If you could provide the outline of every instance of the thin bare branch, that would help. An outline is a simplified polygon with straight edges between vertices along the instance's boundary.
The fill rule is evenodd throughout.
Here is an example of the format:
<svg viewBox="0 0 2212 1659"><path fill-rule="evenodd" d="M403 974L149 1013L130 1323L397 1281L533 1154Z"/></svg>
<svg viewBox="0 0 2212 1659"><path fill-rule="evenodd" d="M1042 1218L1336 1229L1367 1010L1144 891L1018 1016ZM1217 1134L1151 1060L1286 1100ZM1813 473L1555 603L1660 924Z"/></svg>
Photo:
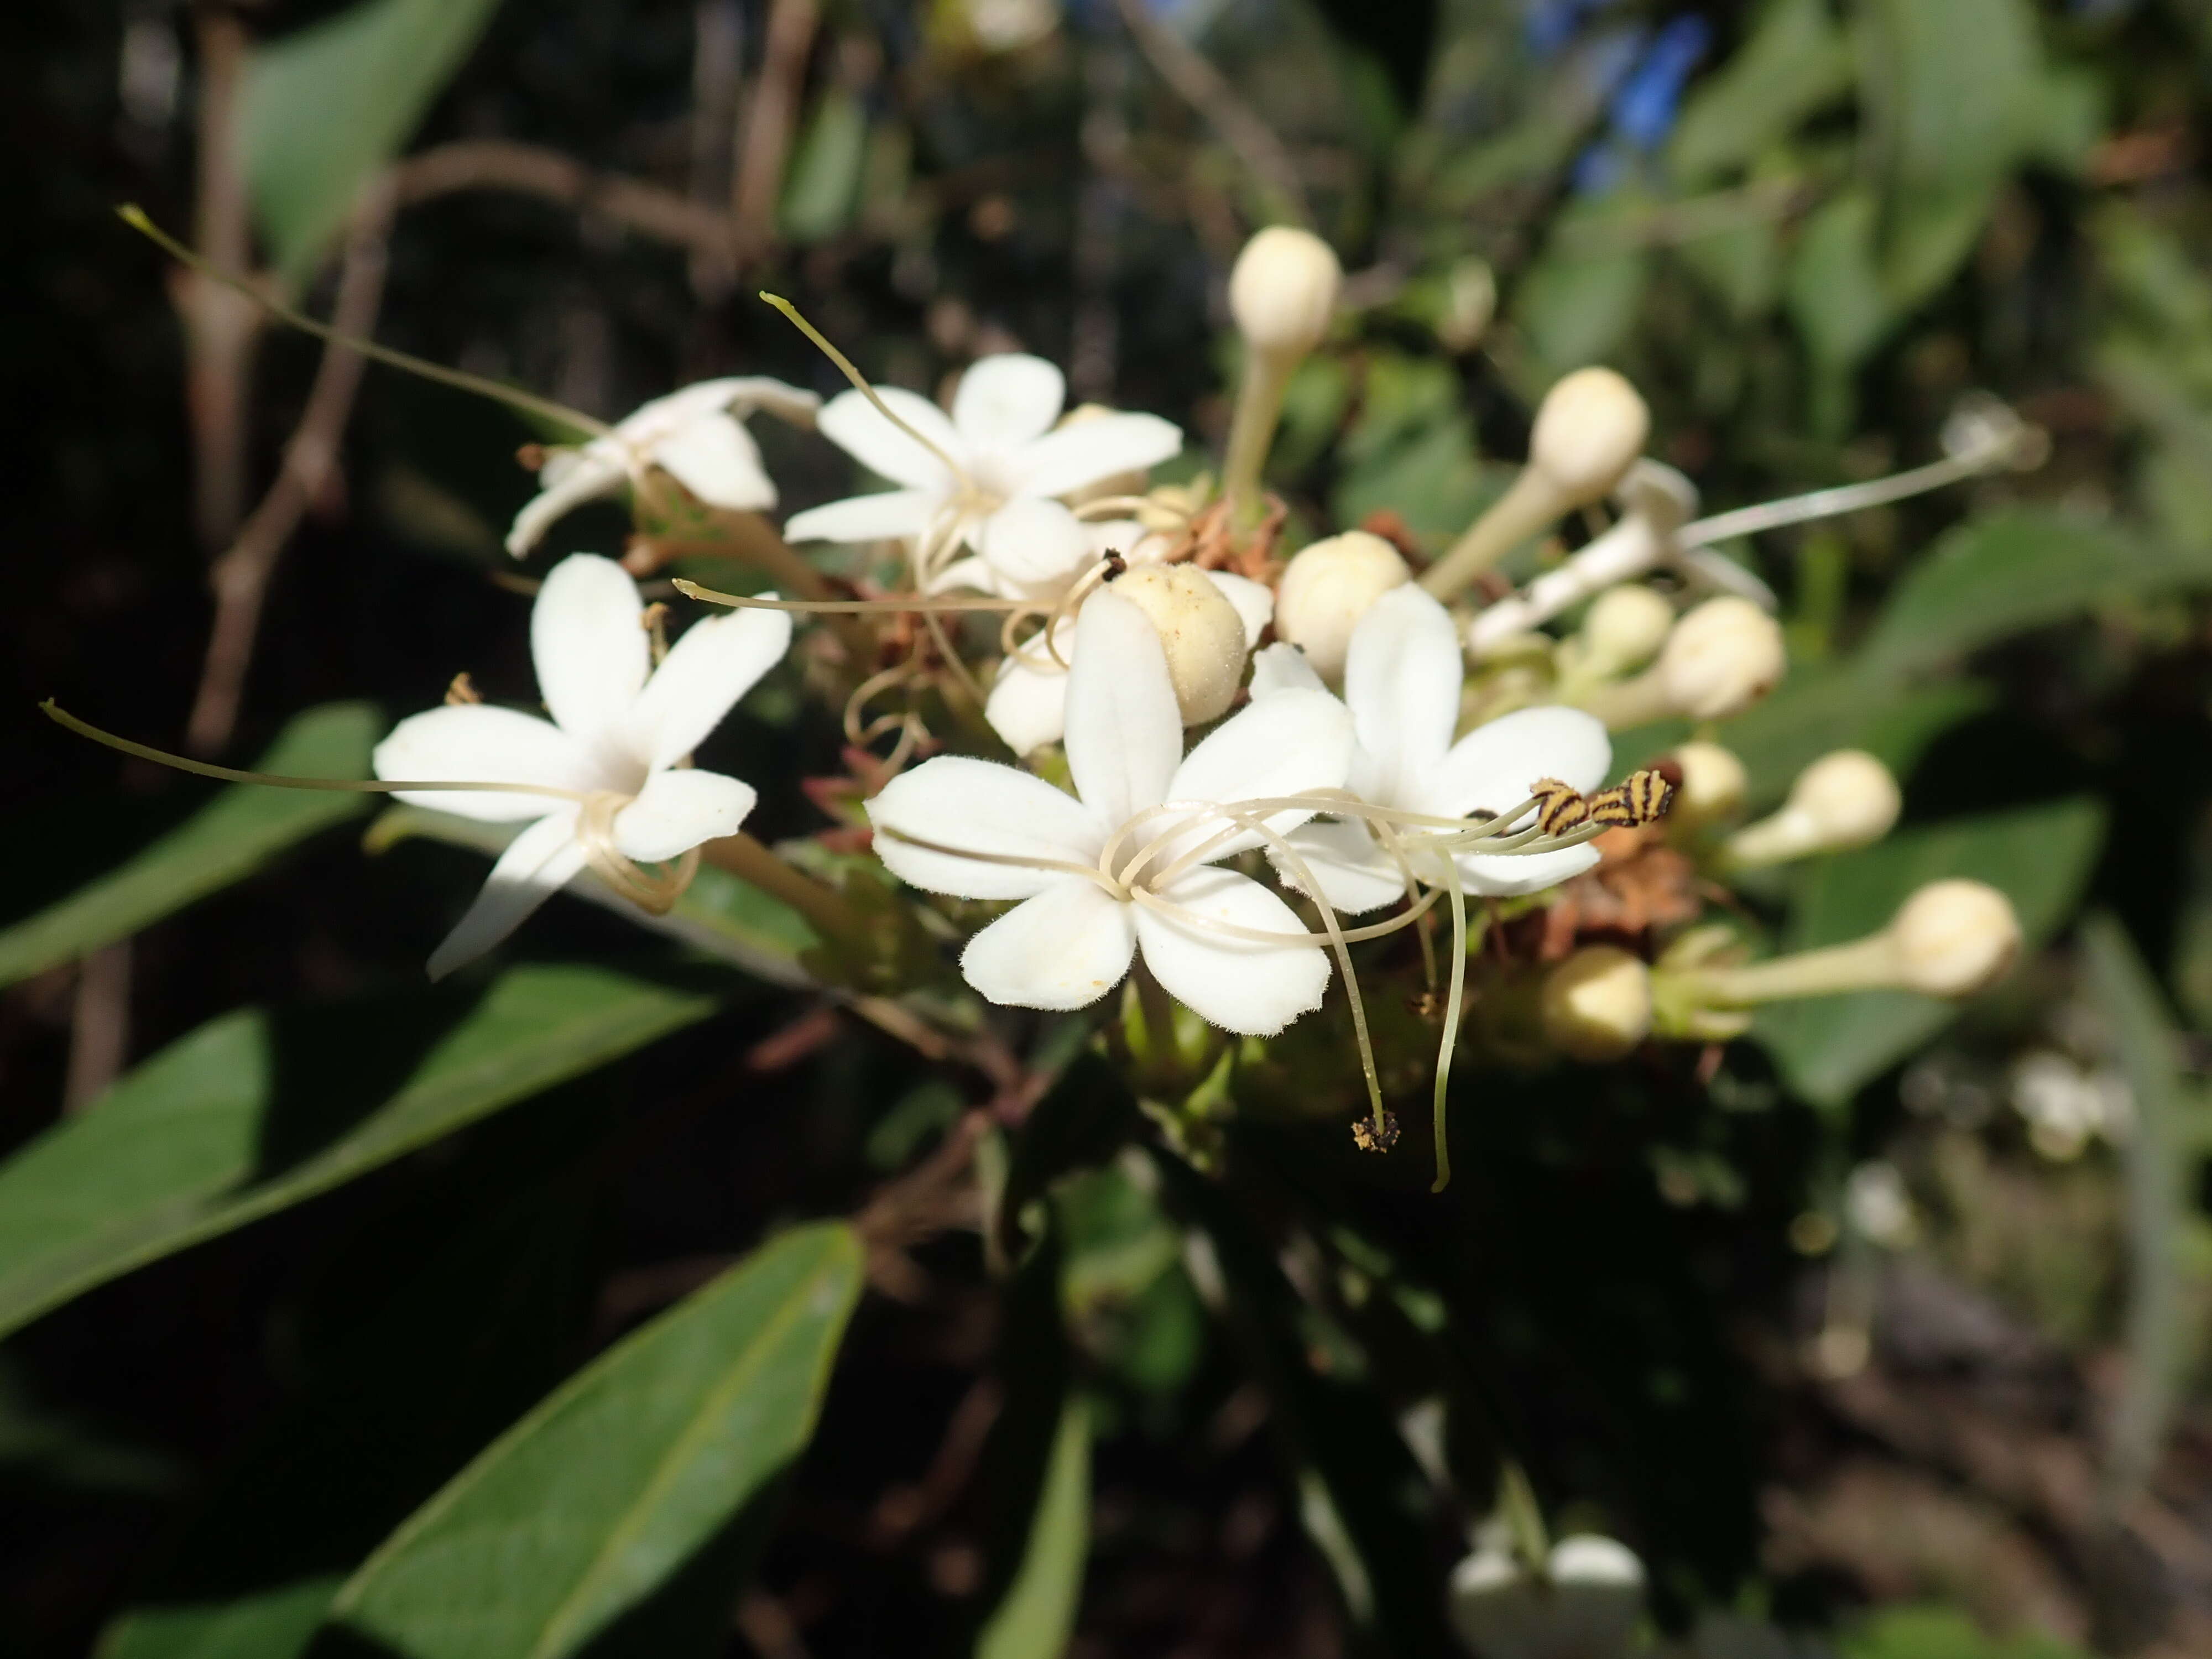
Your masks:
<svg viewBox="0 0 2212 1659"><path fill-rule="evenodd" d="M1158 22L1139 0L1117 0L1120 13L1133 40L1157 71L1192 106L1270 193L1279 198L1277 206L1298 224L1310 228L1313 220L1296 163L1273 130L1237 94L1218 69L1177 33Z"/></svg>

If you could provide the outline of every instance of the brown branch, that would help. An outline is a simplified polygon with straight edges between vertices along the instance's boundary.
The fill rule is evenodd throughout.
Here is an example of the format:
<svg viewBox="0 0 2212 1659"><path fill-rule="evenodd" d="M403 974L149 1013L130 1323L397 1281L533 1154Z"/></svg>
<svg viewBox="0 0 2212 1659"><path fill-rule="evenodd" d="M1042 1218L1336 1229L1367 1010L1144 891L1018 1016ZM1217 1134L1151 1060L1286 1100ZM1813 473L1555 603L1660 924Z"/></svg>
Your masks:
<svg viewBox="0 0 2212 1659"><path fill-rule="evenodd" d="M1191 106L1268 191L1282 199L1277 204L1298 224L1310 228L1312 218L1296 164L1272 129L1235 91L1218 69L1174 31L1159 24L1139 0L1118 0L1118 9L1133 40L1159 75Z"/></svg>
<svg viewBox="0 0 2212 1659"><path fill-rule="evenodd" d="M775 218L798 115L801 88L819 22L819 0L773 0L766 27L762 67L755 85L731 201L743 252L756 255L772 245L775 233Z"/></svg>
<svg viewBox="0 0 2212 1659"><path fill-rule="evenodd" d="M78 981L72 1006L70 1038L63 1103L64 1115L75 1115L94 1102L121 1073L128 1054L131 996L132 941L127 938L87 955L79 964Z"/></svg>
<svg viewBox="0 0 2212 1659"><path fill-rule="evenodd" d="M304 410L286 450L277 477L210 573L217 605L203 672L186 729L186 748L193 753L211 754L226 747L234 728L267 587L283 547L332 474L365 364L357 352L333 343L326 345ZM387 182L380 181L366 192L350 228L331 324L339 333L364 337L373 331L381 301L386 268L386 240L394 203Z"/></svg>
<svg viewBox="0 0 2212 1659"><path fill-rule="evenodd" d="M186 398L194 459L194 516L200 543L211 552L228 544L245 509L248 459L248 394L254 346L261 325L261 313L248 297L201 273L179 269L172 278L171 294L184 327L186 355ZM201 252L217 270L241 277L251 270L248 199L239 150L238 104L248 41L242 22L228 10L207 4L200 9L197 27L199 67L194 235Z"/></svg>
<svg viewBox="0 0 2212 1659"><path fill-rule="evenodd" d="M669 189L617 174L599 173L554 149L505 140L464 140L438 146L397 163L392 177L396 206L405 209L441 196L475 190L502 190L543 198L616 222L654 240L708 253L730 254L735 247L736 229L730 214Z"/></svg>

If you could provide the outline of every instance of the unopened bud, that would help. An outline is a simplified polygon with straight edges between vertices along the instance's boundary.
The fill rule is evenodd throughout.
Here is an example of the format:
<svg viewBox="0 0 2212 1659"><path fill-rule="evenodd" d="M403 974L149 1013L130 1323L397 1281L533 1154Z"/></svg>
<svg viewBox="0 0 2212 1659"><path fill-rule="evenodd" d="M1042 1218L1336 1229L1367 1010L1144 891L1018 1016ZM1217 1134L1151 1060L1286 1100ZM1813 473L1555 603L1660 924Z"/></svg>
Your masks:
<svg viewBox="0 0 2212 1659"><path fill-rule="evenodd" d="M1677 826L1694 830L1726 821L1741 811L1749 783L1742 762L1729 750L1711 742L1691 742L1680 745L1671 755L1681 775L1669 816Z"/></svg>
<svg viewBox="0 0 2212 1659"><path fill-rule="evenodd" d="M1575 1534L1560 1540L1549 1553L1540 1576L1529 1573L1516 1557L1492 1545L1462 1559L1451 1575L1449 1602L1451 1624L1462 1640L1485 1659L1575 1659L1624 1653L1644 1611L1646 1577L1635 1553L1614 1540L1591 1534Z"/></svg>
<svg viewBox="0 0 2212 1659"><path fill-rule="evenodd" d="M1675 622L1674 611L1667 600L1650 587L1631 583L1607 588L1592 602L1580 631L1582 665L1586 672L1605 678L1617 677L1643 666L1661 649Z"/></svg>
<svg viewBox="0 0 2212 1659"><path fill-rule="evenodd" d="M1315 671L1333 683L1341 677L1352 630L1377 598L1409 580L1411 571L1399 551L1380 536L1355 530L1310 544L1291 559L1278 586L1274 622L1279 638L1302 647Z"/></svg>
<svg viewBox="0 0 2212 1659"><path fill-rule="evenodd" d="M1557 485L1567 507L1595 501L1613 490L1643 450L1650 431L1649 407L1626 379L1610 368L1594 367L1574 371L1558 381L1542 400L1532 428L1528 462Z"/></svg>
<svg viewBox="0 0 2212 1659"><path fill-rule="evenodd" d="M1686 614L1675 625L1662 651L1656 671L1667 702L1675 712L1695 720L1723 720L1741 714L1759 702L1779 682L1787 665L1783 635L1774 618L1749 599L1731 595L1709 599Z"/></svg>
<svg viewBox="0 0 2212 1659"><path fill-rule="evenodd" d="M2006 896L1988 884L1962 878L1932 882L1914 893L1899 911L1889 929L1904 986L1927 995L1952 999L1971 996L1995 983L2008 970L2021 949L2022 935L2014 909Z"/></svg>
<svg viewBox="0 0 2212 1659"><path fill-rule="evenodd" d="M1308 231L1289 227L1273 227L1260 231L1244 246L1231 273L1228 301L1238 328L1253 350L1270 356L1299 357L1312 350L1327 334L1342 281L1341 265L1328 245Z"/></svg>
<svg viewBox="0 0 2212 1659"><path fill-rule="evenodd" d="M1541 1016L1546 1039L1555 1051L1587 1064L1616 1060L1637 1048L1651 1030L1653 1008L1650 972L1641 959L1615 946L1598 945L1582 948L1551 970L1545 979L1541 999Z"/></svg>
<svg viewBox="0 0 2212 1659"><path fill-rule="evenodd" d="M1784 806L1771 817L1743 830L1729 841L1729 861L1742 866L1770 865L1813 854L1869 845L1888 833L1901 811L1901 796L1893 773L1878 758L1863 750L1845 750L1822 757L1798 776Z"/></svg>
<svg viewBox="0 0 2212 1659"><path fill-rule="evenodd" d="M1165 650L1170 678L1184 724L1192 725L1214 719L1228 710L1241 681L1246 656L1246 633L1237 611L1204 572L1188 564L1154 565L1134 568L1113 581L1112 592L1143 611L1160 635Z"/></svg>

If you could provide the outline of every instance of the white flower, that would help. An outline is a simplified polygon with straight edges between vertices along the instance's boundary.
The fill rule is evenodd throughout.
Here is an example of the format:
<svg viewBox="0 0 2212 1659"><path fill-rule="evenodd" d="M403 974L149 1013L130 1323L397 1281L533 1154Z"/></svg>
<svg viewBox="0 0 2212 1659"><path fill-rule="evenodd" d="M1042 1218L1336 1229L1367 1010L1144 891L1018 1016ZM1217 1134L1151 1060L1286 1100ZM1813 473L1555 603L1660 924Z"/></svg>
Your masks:
<svg viewBox="0 0 2212 1659"><path fill-rule="evenodd" d="M1016 753L1024 757L1060 738L1065 731L1069 675L1079 639L1073 615L1063 615L1049 625L1050 647L1042 634L1024 642L1021 651L1003 659L986 704L986 720ZM1201 571L1237 613L1243 625L1246 652L1255 646L1272 619L1274 595L1266 585L1225 572Z"/></svg>
<svg viewBox="0 0 2212 1659"><path fill-rule="evenodd" d="M1610 763L1610 744L1602 723L1581 710L1551 706L1520 710L1485 724L1454 743L1464 672L1455 628L1443 605L1416 585L1393 587L1375 601L1353 632L1346 659L1344 685L1358 743L1348 787L1369 805L1446 818L1507 811L1528 799L1531 783L1551 776L1587 793L1601 785ZM1406 891L1401 869L1359 820L1339 819L1311 823L1288 838L1335 909L1356 915L1386 905ZM1468 890L1500 896L1538 892L1595 866L1600 855L1587 845L1527 854L1459 853L1454 858ZM1254 672L1254 697L1261 702L1293 685L1318 689L1322 682L1293 647L1275 646L1261 653ZM1431 854L1413 860L1416 878L1437 884L1443 878ZM1272 854L1279 872L1291 878L1280 854ZM1516 825L1534 823L1533 811Z"/></svg>
<svg viewBox="0 0 2212 1659"><path fill-rule="evenodd" d="M613 494L652 465L663 469L703 503L733 510L758 510L774 507L778 497L753 440L740 422L762 406L793 421L811 421L821 401L816 395L766 377L734 377L698 383L642 405L607 433L580 447L551 450L540 471L541 491L518 513L506 541L508 552L520 558L535 546L552 523L586 501Z"/></svg>
<svg viewBox="0 0 2212 1659"><path fill-rule="evenodd" d="M892 386L877 393L927 444L902 431L857 390L842 393L822 409L818 429L870 469L902 488L836 501L796 514L785 527L789 539L862 542L896 538L941 538L937 556L965 544L1019 592L1062 581L1085 559L1087 531L1067 506L1054 499L1120 472L1149 467L1180 452L1180 429L1156 416L1121 412L1054 428L1065 400L1065 380L1054 365L1027 354L1008 354L979 360L963 376L950 418L926 398Z"/></svg>
<svg viewBox="0 0 2212 1659"><path fill-rule="evenodd" d="M1325 693L1286 692L1241 711L1183 757L1181 721L1158 635L1137 607L1105 592L1086 602L1075 625L1075 665L1067 678L1066 749L1076 796L1018 769L977 759L941 756L894 780L868 805L878 852L892 872L920 889L970 898L1024 901L969 941L962 972L981 995L1003 1005L1063 1010L1092 1004L1121 981L1140 945L1147 967L1169 992L1213 1024L1238 1033L1268 1036L1321 1004L1331 969L1297 915L1263 885L1217 864L1265 839L1254 830L1223 836L1224 820L1208 807L1341 787L1351 760L1352 724L1345 708ZM1290 808L1266 820L1278 834L1310 816Z"/></svg>
<svg viewBox="0 0 2212 1659"><path fill-rule="evenodd" d="M439 978L494 947L599 854L644 863L665 862L738 829L755 802L756 791L738 779L678 765L787 649L792 627L787 613L749 609L694 623L654 669L637 585L617 563L594 555L574 555L554 568L538 595L532 615L532 649L541 694L552 720L480 703L442 707L402 720L373 753L379 778L539 785L552 793L434 791L398 793L400 801L488 822L532 821L503 851L477 899L428 961L430 976Z"/></svg>

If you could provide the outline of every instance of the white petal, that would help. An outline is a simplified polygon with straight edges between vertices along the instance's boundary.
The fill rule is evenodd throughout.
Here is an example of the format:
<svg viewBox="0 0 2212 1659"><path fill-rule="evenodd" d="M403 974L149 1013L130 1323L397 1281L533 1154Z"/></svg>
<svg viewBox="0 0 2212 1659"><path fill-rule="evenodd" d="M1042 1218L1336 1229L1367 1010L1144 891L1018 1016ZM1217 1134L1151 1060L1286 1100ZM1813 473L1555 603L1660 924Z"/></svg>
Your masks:
<svg viewBox="0 0 2212 1659"><path fill-rule="evenodd" d="M616 848L624 856L646 864L673 859L706 842L736 833L757 800L756 790L741 781L715 773L690 769L655 772L635 799L616 815L613 826Z"/></svg>
<svg viewBox="0 0 2212 1659"><path fill-rule="evenodd" d="M535 547L552 524L582 503L617 492L629 476L620 460L609 454L584 452L560 452L541 471L542 490L518 512L505 542L510 555L520 558Z"/></svg>
<svg viewBox="0 0 2212 1659"><path fill-rule="evenodd" d="M653 447L649 459L676 478L694 497L710 505L734 510L756 510L774 507L777 492L765 471L757 444L739 422L728 415L711 414L687 423Z"/></svg>
<svg viewBox="0 0 2212 1659"><path fill-rule="evenodd" d="M1119 473L1148 468L1179 453L1183 444L1181 430L1161 417L1143 414L1117 413L1059 428L1026 446L1007 459L1009 478L1024 495L1049 496L1063 495Z"/></svg>
<svg viewBox="0 0 2212 1659"><path fill-rule="evenodd" d="M1291 690L1255 701L1217 728L1194 749L1170 781L1166 799L1177 802L1229 803L1343 787L1351 764L1352 750L1352 720L1343 704L1325 692ZM1156 870L1219 830L1218 821L1198 823L1169 844L1151 867ZM1263 842L1257 831L1242 831L1213 848L1205 855L1211 862ZM1266 820L1279 834L1310 817L1318 808L1281 810Z"/></svg>
<svg viewBox="0 0 2212 1659"><path fill-rule="evenodd" d="M1262 648L1255 654L1250 685L1250 695L1255 700L1289 690L1326 691L1325 684L1299 647L1280 642Z"/></svg>
<svg viewBox="0 0 2212 1659"><path fill-rule="evenodd" d="M926 890L977 899L1026 898L1067 878L1067 871L994 859L1026 860L1093 865L1107 836L1106 827L1081 803L1042 780L1013 768L965 757L938 757L894 779L866 805L878 854L896 876Z"/></svg>
<svg viewBox="0 0 2212 1659"><path fill-rule="evenodd" d="M884 416L863 394L854 389L837 395L822 409L817 423L821 433L877 474L896 483L945 493L954 483L943 459ZM876 388L886 407L957 464L965 464L969 449L945 413L927 399L902 388L885 386Z"/></svg>
<svg viewBox="0 0 2212 1659"><path fill-rule="evenodd" d="M1005 659L987 700L985 713L990 726L1017 755L1025 757L1064 735L1069 674L1047 659L1047 668L1033 668L1015 658Z"/></svg>
<svg viewBox="0 0 2212 1659"><path fill-rule="evenodd" d="M538 594L532 614L532 649L542 698L557 726L587 742L620 726L647 678L650 665L650 642L641 621L643 607L635 580L617 563L597 555L573 555L552 568Z"/></svg>
<svg viewBox="0 0 2212 1659"><path fill-rule="evenodd" d="M1531 782L1554 777L1584 793L1601 786L1611 765L1610 741L1602 722L1582 710L1554 705L1518 710L1481 726L1453 745L1417 800L1399 803L1446 816L1464 816L1477 810L1503 813L1528 799Z"/></svg>
<svg viewBox="0 0 2212 1659"><path fill-rule="evenodd" d="M925 489L902 489L851 497L818 506L793 515L785 525L784 536L792 543L817 540L854 544L923 535L945 497Z"/></svg>
<svg viewBox="0 0 2212 1659"><path fill-rule="evenodd" d="M1139 811L1161 803L1182 757L1182 725L1159 635L1148 617L1134 605L1108 592L1097 592L1085 602L1078 617L1066 709L1066 750L1073 781L1082 799L1107 825L1117 827Z"/></svg>
<svg viewBox="0 0 2212 1659"><path fill-rule="evenodd" d="M1005 354L981 359L963 373L954 398L951 419L961 435L974 451L997 450L1024 445L1048 431L1060 415L1065 400L1065 381L1060 371L1048 361L1025 354Z"/></svg>
<svg viewBox="0 0 2212 1659"><path fill-rule="evenodd" d="M1361 780L1369 799L1379 805L1410 806L1431 786L1457 723L1464 672L1457 630L1444 607L1417 584L1407 583L1376 599L1352 631L1346 659L1344 698L1352 712L1358 737L1372 765Z"/></svg>
<svg viewBox="0 0 2212 1659"><path fill-rule="evenodd" d="M1322 1004L1331 970L1325 951L1311 945L1270 945L1235 939L1140 906L1136 909L1136 931L1146 964L1165 989L1201 1017L1228 1030L1243 1035L1270 1036ZM1201 866L1172 884L1162 897L1200 917L1275 933L1303 933L1306 926L1274 893L1235 872Z"/></svg>
<svg viewBox="0 0 2212 1659"><path fill-rule="evenodd" d="M1136 943L1130 904L1108 896L1097 884L1081 878L1063 878L1019 905L974 936L963 953L960 967L968 982L988 1000L1004 1006L1069 1011L1092 1004L1120 983L1127 973Z"/></svg>
<svg viewBox="0 0 2212 1659"><path fill-rule="evenodd" d="M573 808L545 818L522 831L504 850L474 902L428 961L428 977L438 980L494 948L516 929L551 895L580 872L586 863L583 850L574 834L575 811Z"/></svg>
<svg viewBox="0 0 2212 1659"><path fill-rule="evenodd" d="M740 698L787 653L793 634L790 613L762 610L738 610L696 623L678 639L633 703L627 729L631 750L654 770L669 766L702 743Z"/></svg>
<svg viewBox="0 0 2212 1659"><path fill-rule="evenodd" d="M674 424L699 414L726 411L741 416L763 409L788 422L811 425L822 404L818 395L768 376L734 376L699 382L645 404L617 425L617 431L625 438L639 441L639 428L649 437L660 430L647 419L665 410Z"/></svg>
<svg viewBox="0 0 2212 1659"><path fill-rule="evenodd" d="M1262 633L1273 620L1274 592L1264 584L1225 572L1209 571L1206 574L1237 611L1244 627L1247 650L1256 646Z"/></svg>
<svg viewBox="0 0 2212 1659"><path fill-rule="evenodd" d="M1462 854L1455 858L1468 890L1492 896L1519 896L1543 890L1596 866L1601 856L1593 847L1586 844L1551 852L1515 855Z"/></svg>
<svg viewBox="0 0 2212 1659"><path fill-rule="evenodd" d="M1360 915L1382 907L1405 896L1405 880L1398 866L1383 851L1363 822L1335 819L1313 821L1291 832L1285 838L1332 908L1346 915ZM1285 886L1313 896L1304 878L1279 850L1271 847L1267 856Z"/></svg>
<svg viewBox="0 0 2212 1659"><path fill-rule="evenodd" d="M1024 588L1061 582L1092 557L1085 527L1065 505L1047 500L1016 498L981 520L974 541L979 554L1004 577Z"/></svg>
<svg viewBox="0 0 2212 1659"><path fill-rule="evenodd" d="M392 781L532 783L580 794L607 787L609 782L584 744L544 720L514 709L477 704L441 707L403 720L373 750L372 763L376 777ZM558 797L503 792L423 791L398 793L394 799L409 804L486 822L508 822L545 816L573 805Z"/></svg>

